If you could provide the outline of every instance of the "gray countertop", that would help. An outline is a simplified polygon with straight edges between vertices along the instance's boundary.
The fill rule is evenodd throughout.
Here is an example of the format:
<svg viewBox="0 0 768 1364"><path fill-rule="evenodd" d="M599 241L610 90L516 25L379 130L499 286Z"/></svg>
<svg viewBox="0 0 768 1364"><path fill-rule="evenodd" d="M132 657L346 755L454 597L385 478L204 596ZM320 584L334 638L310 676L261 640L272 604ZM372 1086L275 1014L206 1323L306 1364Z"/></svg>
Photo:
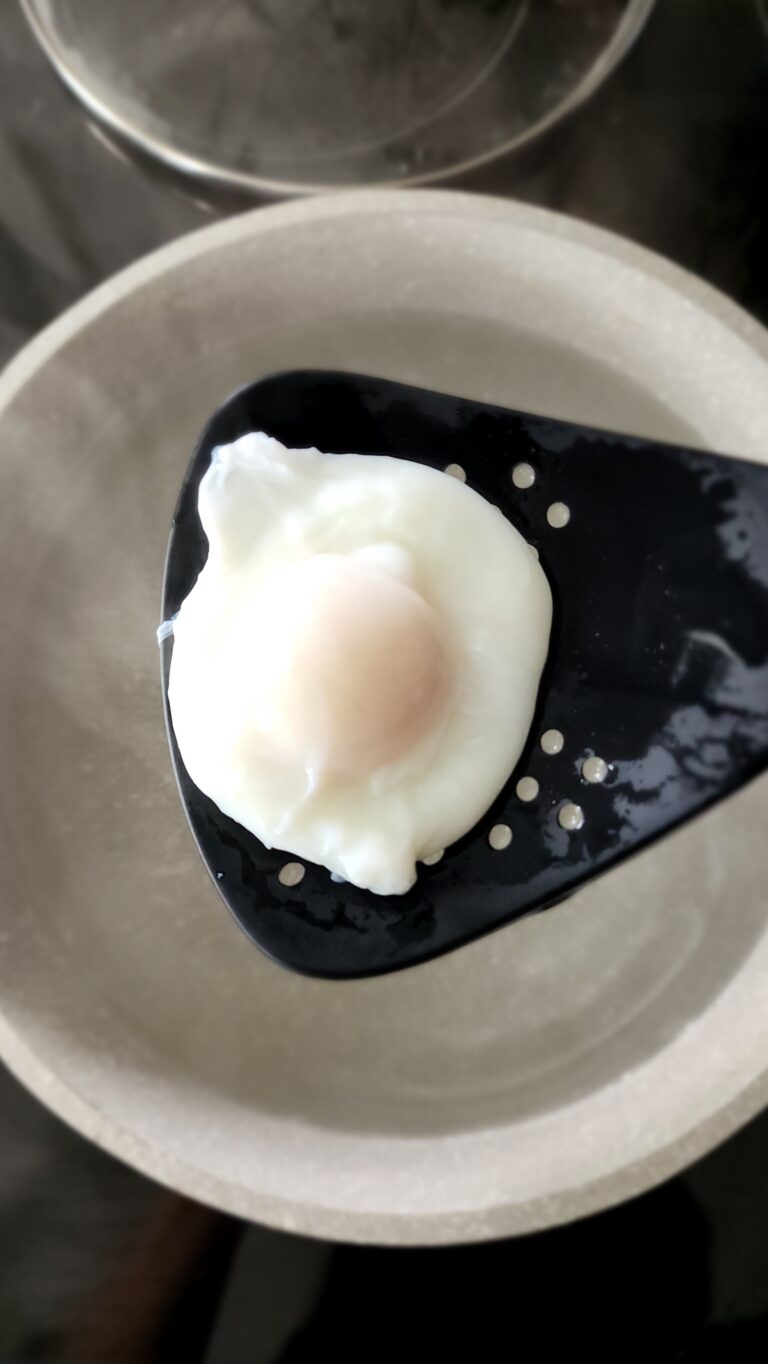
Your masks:
<svg viewBox="0 0 768 1364"><path fill-rule="evenodd" d="M253 1228L199 1207L144 1180L63 1127L6 1075L0 1075L0 1364L174 1360L219 1364L313 1358L327 1345L342 1360L398 1351L406 1318L412 1352L463 1349L490 1360L520 1332L554 1348L557 1316L569 1318L569 1341L599 1358L633 1358L641 1347L656 1360L763 1359L768 1353L768 1118L764 1115L683 1177L623 1207L571 1227L515 1242L434 1252L342 1249ZM525 152L454 183L546 204L626 234L700 274L768 323L768 37L754 0L661 0L634 51L588 106ZM6 360L36 331L105 277L154 247L238 206L206 202L187 185L116 152L89 124L52 75L12 0L0 0L0 361ZM374 1340L362 1345L353 1324L361 1311Z"/></svg>

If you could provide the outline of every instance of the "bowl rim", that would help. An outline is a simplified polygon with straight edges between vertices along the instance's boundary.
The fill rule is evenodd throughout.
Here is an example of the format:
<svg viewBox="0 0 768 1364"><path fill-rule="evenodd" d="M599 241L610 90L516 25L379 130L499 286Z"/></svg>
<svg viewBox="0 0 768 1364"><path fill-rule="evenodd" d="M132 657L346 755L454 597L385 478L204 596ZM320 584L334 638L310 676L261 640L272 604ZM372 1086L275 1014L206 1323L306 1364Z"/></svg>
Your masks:
<svg viewBox="0 0 768 1364"><path fill-rule="evenodd" d="M138 1136L57 1074L5 1015L0 998L0 1059L37 1098L84 1136L154 1180L199 1201L272 1227L333 1240L396 1245L435 1245L486 1240L554 1226L619 1203L668 1178L721 1142L757 1113L768 1100L768 1062L739 1090L710 1105L706 1114L663 1145L603 1175L528 1201L498 1201L487 1207L420 1213L343 1209L265 1192L194 1167ZM755 319L712 287L666 259L612 233L558 213L509 200L450 190L370 189L264 207L201 228L155 250L105 281L31 339L0 374L0 422L17 396L73 339L151 281L221 248L259 234L319 220L384 213L469 216L476 221L510 224L596 250L665 284L690 305L706 312L768 363L768 333Z"/></svg>
<svg viewBox="0 0 768 1364"><path fill-rule="evenodd" d="M127 147L212 188L273 196L315 195L354 188L349 184L263 176L239 170L184 150L168 138L159 136L109 102L70 60L67 49L41 11L40 0L19 0L23 13L36 40L62 83L99 125ZM574 89L552 109L521 132L480 153L450 163L435 170L378 181L362 181L359 189L432 185L451 177L465 175L509 154L525 148L588 101L619 64L640 35L655 6L657 0L626 0L626 7L608 44L602 49Z"/></svg>

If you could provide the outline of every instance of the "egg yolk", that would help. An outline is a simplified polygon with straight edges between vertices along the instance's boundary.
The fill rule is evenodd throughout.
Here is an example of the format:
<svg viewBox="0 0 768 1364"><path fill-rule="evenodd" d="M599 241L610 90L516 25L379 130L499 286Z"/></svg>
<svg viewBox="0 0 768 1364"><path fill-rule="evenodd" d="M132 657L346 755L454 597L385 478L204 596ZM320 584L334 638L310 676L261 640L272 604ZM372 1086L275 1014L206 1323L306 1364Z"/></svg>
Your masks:
<svg viewBox="0 0 768 1364"><path fill-rule="evenodd" d="M400 759L433 730L445 712L450 690L450 661L436 611L408 581L354 555L318 554L284 569L272 578L259 612L260 650L255 718L259 731L286 762L298 762L316 777L360 778Z"/></svg>

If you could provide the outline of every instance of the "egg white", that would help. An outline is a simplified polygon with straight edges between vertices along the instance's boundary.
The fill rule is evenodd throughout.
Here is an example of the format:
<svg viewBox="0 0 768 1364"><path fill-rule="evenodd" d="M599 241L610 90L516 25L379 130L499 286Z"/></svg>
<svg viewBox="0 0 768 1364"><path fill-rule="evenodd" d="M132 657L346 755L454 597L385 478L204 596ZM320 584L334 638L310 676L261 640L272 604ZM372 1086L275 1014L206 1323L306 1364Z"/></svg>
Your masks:
<svg viewBox="0 0 768 1364"><path fill-rule="evenodd" d="M548 581L533 551L499 510L466 485L432 468L393 457L323 454L316 450L289 450L265 434L253 433L217 450L199 488L199 514L210 548L206 564L175 620L168 698L179 751L192 780L227 814L255 834L266 845L319 864L341 878L381 894L402 894L414 883L417 862L451 845L481 818L514 769L529 732L551 629L552 602ZM270 580L281 567L326 553L367 556L386 572L402 575L437 612L449 651L452 678L449 702L438 723L399 760L357 779L318 780L306 764L287 764L281 756L252 742L258 680L281 633L270 627L270 611L258 608Z"/></svg>

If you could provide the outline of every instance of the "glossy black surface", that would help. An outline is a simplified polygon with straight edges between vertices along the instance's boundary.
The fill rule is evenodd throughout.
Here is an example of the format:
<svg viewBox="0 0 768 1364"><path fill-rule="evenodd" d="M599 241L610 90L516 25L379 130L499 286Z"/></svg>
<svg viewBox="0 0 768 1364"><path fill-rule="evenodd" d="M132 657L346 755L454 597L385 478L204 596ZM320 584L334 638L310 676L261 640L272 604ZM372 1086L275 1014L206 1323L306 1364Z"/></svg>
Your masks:
<svg viewBox="0 0 768 1364"><path fill-rule="evenodd" d="M550 651L533 727L517 768L487 816L434 867L420 867L417 883L405 897L382 897L332 881L326 869L310 864L299 887L284 888L277 879L287 854L266 848L193 786L180 760L166 703L166 718L179 787L198 846L218 889L248 936L279 962L301 972L328 977L366 976L414 965L555 901L741 785L768 765L768 470L749 463L479 404L368 377L326 373L294 373L263 379L232 396L207 425L185 478L170 540L163 600L164 619L172 617L193 585L208 553L196 511L197 489L215 446L262 429L294 448L312 445L332 453L390 454L442 468L454 462L465 468L468 484L495 503L536 549L553 590L554 614ZM597 753L611 766L603 785L588 784L581 775L583 760ZM563 831L557 813L569 801L581 805L586 819L581 831ZM514 841L505 851L492 851L486 837L495 822L510 824ZM534 466L537 481L527 492L514 488L510 471L521 460ZM563 731L566 745L557 757L543 754L538 737L549 727ZM540 783L537 800L525 805L515 795L516 780L528 773ZM568 504L572 517L562 530L548 526L547 507L558 500ZM173 646L170 639L162 645L165 685Z"/></svg>

